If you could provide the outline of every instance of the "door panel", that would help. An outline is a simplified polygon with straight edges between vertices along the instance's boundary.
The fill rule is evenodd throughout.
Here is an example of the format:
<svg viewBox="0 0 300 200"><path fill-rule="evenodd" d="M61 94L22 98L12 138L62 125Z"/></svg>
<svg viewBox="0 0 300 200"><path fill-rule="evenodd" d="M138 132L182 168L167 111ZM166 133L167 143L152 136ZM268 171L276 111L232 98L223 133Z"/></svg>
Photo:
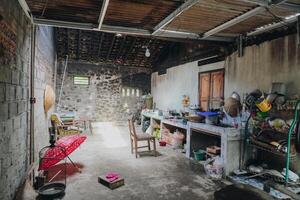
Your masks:
<svg viewBox="0 0 300 200"><path fill-rule="evenodd" d="M199 95L199 103L202 109L206 110L208 109L208 105L210 97L210 73L201 73L199 76Z"/></svg>
<svg viewBox="0 0 300 200"><path fill-rule="evenodd" d="M222 71L218 71L216 72L212 72L211 75L211 86L212 90L211 91L211 99L214 101L219 101L223 99L224 93L224 72Z"/></svg>

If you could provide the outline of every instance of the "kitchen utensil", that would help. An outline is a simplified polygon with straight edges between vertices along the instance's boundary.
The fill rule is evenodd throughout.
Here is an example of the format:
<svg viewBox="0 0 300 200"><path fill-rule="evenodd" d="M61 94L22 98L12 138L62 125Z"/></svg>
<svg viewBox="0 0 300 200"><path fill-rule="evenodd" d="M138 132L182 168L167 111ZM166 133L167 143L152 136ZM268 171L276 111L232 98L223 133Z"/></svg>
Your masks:
<svg viewBox="0 0 300 200"><path fill-rule="evenodd" d="M43 197L50 198L54 198L64 194L66 186L64 183L54 182L50 183L48 183L38 189L38 194Z"/></svg>
<svg viewBox="0 0 300 200"><path fill-rule="evenodd" d="M273 82L272 85L271 92L269 93L274 93L284 95L286 94L286 85L284 83L278 82Z"/></svg>
<svg viewBox="0 0 300 200"><path fill-rule="evenodd" d="M205 123L207 124L212 124L210 125L215 124L217 123L219 113L217 112L197 112L198 115L206 117L205 118Z"/></svg>
<svg viewBox="0 0 300 200"><path fill-rule="evenodd" d="M278 96L279 95L275 93L271 93L267 95L266 99L271 105L273 103Z"/></svg>
<svg viewBox="0 0 300 200"><path fill-rule="evenodd" d="M248 109L254 108L255 106L255 102L262 96L262 92L260 90L256 89L246 96L245 103Z"/></svg>
<svg viewBox="0 0 300 200"><path fill-rule="evenodd" d="M240 96L237 92L233 92L231 95L232 98L235 99L240 102L241 101L241 97Z"/></svg>
<svg viewBox="0 0 300 200"><path fill-rule="evenodd" d="M264 169L260 166L250 165L248 168L248 170L252 173L259 174L257 173L262 173Z"/></svg>

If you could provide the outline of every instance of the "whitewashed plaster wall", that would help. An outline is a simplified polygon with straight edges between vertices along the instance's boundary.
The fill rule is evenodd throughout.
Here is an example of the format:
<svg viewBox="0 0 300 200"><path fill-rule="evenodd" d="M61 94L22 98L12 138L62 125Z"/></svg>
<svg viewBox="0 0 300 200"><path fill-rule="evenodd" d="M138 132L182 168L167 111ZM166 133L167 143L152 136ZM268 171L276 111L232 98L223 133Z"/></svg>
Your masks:
<svg viewBox="0 0 300 200"><path fill-rule="evenodd" d="M217 62L217 63L200 66L198 66L198 61L192 62L177 66L167 69L167 73L159 76L157 72L152 74L151 81L151 92L153 96L153 100L156 104L157 108L164 110L170 109L174 109L178 110L183 109L181 102L183 95L187 95L190 97L190 101L191 105L198 105L198 76L199 72L211 71L224 68L224 62Z"/></svg>

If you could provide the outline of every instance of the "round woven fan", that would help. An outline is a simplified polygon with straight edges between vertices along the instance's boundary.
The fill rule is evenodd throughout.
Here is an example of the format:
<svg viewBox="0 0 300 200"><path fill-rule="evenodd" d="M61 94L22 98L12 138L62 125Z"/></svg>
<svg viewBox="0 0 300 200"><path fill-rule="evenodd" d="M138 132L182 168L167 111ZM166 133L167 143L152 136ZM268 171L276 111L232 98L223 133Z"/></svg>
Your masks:
<svg viewBox="0 0 300 200"><path fill-rule="evenodd" d="M44 96L44 109L46 113L47 113L50 108L54 105L55 101L55 94L53 88L49 85L47 85L45 89Z"/></svg>

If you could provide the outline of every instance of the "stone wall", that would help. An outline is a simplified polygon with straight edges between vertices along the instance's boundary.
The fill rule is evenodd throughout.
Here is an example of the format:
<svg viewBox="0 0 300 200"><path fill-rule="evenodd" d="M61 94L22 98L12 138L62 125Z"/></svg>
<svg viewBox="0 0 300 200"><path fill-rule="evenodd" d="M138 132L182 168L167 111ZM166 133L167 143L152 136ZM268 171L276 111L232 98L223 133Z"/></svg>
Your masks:
<svg viewBox="0 0 300 200"><path fill-rule="evenodd" d="M1 135L0 140L0 200L9 200L14 198L17 189L26 177L29 164L29 118L30 106L29 102L30 92L30 80L31 34L31 26L17 0L1 0L0 7L0 95L0 131ZM48 53L53 51L53 40L51 48L51 41L53 38L49 37L52 31L48 28L42 28L37 30L37 59L35 75L39 78L35 79L37 100L36 111L37 126L35 128L36 135L35 140L36 146L35 151L35 155L37 155L39 145L45 144L48 140L46 136L47 131L46 127L42 124L46 123L43 116L38 120L40 116L42 90L45 81L47 83L50 77L41 75L42 71L47 71L44 73L52 73L52 70L45 70L53 67L53 54Z"/></svg>
<svg viewBox="0 0 300 200"><path fill-rule="evenodd" d="M81 63L69 63L67 67L60 103L58 104L58 112L62 113L71 112L69 111L75 112L77 117L87 117L95 121L122 121L127 119L128 114L134 113L138 107L138 103L140 98L133 95L128 96L122 96L122 88L140 88L140 96L150 91L150 74L147 74L144 70L140 71L136 69L128 70L123 70L122 68L113 66L103 66ZM64 63L61 62L58 69L56 94L58 102L64 68ZM90 85L74 85L73 79L77 75L86 76L90 78Z"/></svg>

